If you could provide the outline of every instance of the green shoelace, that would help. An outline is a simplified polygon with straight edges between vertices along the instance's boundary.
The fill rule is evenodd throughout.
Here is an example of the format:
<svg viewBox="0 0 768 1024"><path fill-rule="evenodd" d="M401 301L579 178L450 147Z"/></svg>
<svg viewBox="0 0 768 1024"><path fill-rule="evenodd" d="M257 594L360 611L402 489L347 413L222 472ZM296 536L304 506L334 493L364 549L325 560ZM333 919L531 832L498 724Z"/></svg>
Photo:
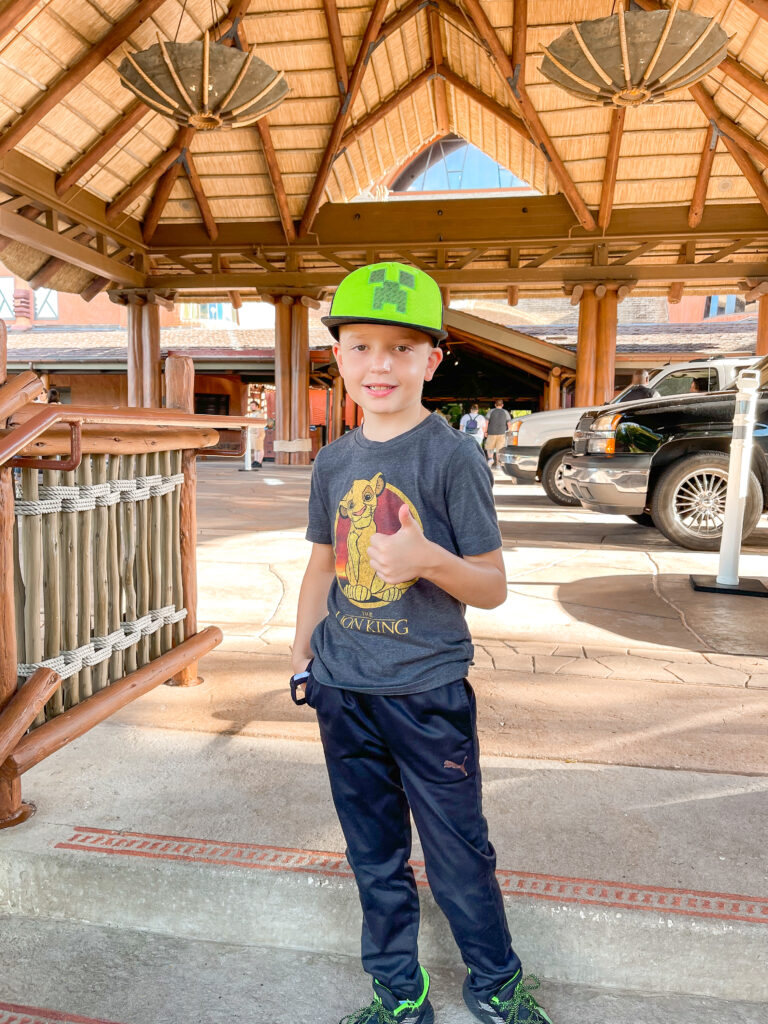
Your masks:
<svg viewBox="0 0 768 1024"><path fill-rule="evenodd" d="M391 1011L385 1007L377 997L374 997L373 1002L367 1006L342 1019L338 1024L366 1024L376 1018L378 1024L401 1024Z"/></svg>
<svg viewBox="0 0 768 1024"><path fill-rule="evenodd" d="M496 1008L507 1014L504 1024L538 1024L542 1022L546 1024L551 1024L550 1019L538 1004L532 994L536 990L541 987L539 979L532 974L522 979L515 988L511 1000L498 1001L495 997L492 1001ZM520 1009L528 1010L528 1017L520 1017Z"/></svg>

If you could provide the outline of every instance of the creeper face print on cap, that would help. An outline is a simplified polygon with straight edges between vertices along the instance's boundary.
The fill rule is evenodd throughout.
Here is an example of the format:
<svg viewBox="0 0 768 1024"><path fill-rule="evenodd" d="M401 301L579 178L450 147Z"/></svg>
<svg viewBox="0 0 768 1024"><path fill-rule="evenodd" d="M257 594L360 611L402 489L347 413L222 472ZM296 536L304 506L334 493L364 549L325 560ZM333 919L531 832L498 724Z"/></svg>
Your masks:
<svg viewBox="0 0 768 1024"><path fill-rule="evenodd" d="M372 305L373 310L383 309L384 305L394 305L400 314L406 314L408 305L409 293L407 289L415 290L415 279L413 274L401 269L397 270L398 281L387 279L387 267L379 267L372 270L369 277L369 283L377 285L374 290Z"/></svg>

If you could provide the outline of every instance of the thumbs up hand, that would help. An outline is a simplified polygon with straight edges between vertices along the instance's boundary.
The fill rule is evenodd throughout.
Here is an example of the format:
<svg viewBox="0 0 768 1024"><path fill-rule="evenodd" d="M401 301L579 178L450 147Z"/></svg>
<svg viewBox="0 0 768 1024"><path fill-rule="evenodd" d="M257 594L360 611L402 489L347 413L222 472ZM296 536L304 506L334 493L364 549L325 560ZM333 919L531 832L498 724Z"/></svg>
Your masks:
<svg viewBox="0 0 768 1024"><path fill-rule="evenodd" d="M424 536L422 529L411 513L409 506L402 503L398 513L400 528L395 534L387 535L377 533L371 538L368 548L368 557L371 566L382 580L389 584L397 584L407 582L423 574L423 569L431 544Z"/></svg>

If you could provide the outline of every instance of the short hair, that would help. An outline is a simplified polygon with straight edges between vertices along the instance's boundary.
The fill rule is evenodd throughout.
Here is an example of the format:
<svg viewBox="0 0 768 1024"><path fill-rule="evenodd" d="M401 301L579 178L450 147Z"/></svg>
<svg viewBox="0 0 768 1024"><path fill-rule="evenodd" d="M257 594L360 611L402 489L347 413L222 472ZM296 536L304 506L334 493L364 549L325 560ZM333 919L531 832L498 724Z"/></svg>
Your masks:
<svg viewBox="0 0 768 1024"><path fill-rule="evenodd" d="M698 377L692 379L692 390L695 392L699 392L704 393L708 392L709 381L707 377Z"/></svg>
<svg viewBox="0 0 768 1024"><path fill-rule="evenodd" d="M496 407L500 407L503 406L503 400L501 399L497 399L494 403Z"/></svg>
<svg viewBox="0 0 768 1024"><path fill-rule="evenodd" d="M480 408L479 407L477 403L474 403L470 404L470 412L474 410L478 410Z"/></svg>

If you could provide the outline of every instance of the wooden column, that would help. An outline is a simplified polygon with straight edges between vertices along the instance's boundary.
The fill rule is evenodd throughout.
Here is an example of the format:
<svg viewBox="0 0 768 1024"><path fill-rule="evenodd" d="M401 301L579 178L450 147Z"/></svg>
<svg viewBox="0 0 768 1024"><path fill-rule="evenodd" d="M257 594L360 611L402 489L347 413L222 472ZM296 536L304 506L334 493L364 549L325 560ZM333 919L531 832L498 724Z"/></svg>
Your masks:
<svg viewBox="0 0 768 1024"><path fill-rule="evenodd" d="M594 402L602 406L614 397L618 297L615 289L609 289L599 301L597 323L597 340Z"/></svg>
<svg viewBox="0 0 768 1024"><path fill-rule="evenodd" d="M159 305L154 302L148 302L142 309L142 377L143 382L142 393L143 407L148 408L161 408L161 390L162 371L160 353L160 316Z"/></svg>
<svg viewBox="0 0 768 1024"><path fill-rule="evenodd" d="M275 442L285 441L289 439L291 419L291 308L293 301L292 296L282 296L275 306ZM281 451L275 448L275 464L282 465L290 464L290 457L288 452Z"/></svg>
<svg viewBox="0 0 768 1024"><path fill-rule="evenodd" d="M308 310L306 305L297 300L291 307L291 435L292 440L309 441L310 412L309 405L309 365ZM290 453L291 465L309 465L311 460L311 450L301 450Z"/></svg>
<svg viewBox="0 0 768 1024"><path fill-rule="evenodd" d="M185 478L181 488L179 516L183 601L188 613L183 623L185 640L197 633L197 585L196 540L197 529L196 512L196 450L190 449L182 452L182 471ZM166 407L194 413L194 363L190 357L168 356L165 366ZM198 674L198 663L193 661L168 681L169 685L190 686L204 682Z"/></svg>
<svg viewBox="0 0 768 1024"><path fill-rule="evenodd" d="M141 407L143 394L143 348L142 344L143 326L143 309L144 301L137 298L127 306L128 328L127 371L128 401L129 407Z"/></svg>
<svg viewBox="0 0 768 1024"><path fill-rule="evenodd" d="M548 382L548 409L552 410L561 408L561 376L562 370L558 367L554 367L550 374Z"/></svg>
<svg viewBox="0 0 768 1024"><path fill-rule="evenodd" d="M598 301L593 289L585 289L580 300L577 349L577 365L575 391L575 407L589 407L594 402L594 392L596 365L597 333L597 313Z"/></svg>
<svg viewBox="0 0 768 1024"><path fill-rule="evenodd" d="M2 639L0 646L0 711L8 703L16 691L17 679L17 658L15 614L13 536L14 518L14 503L12 469L8 464L0 467L0 635Z"/></svg>
<svg viewBox="0 0 768 1024"><path fill-rule="evenodd" d="M344 387L343 380L339 375L333 379L332 388L332 406L330 428L330 440L336 440L343 434L344 412Z"/></svg>
<svg viewBox="0 0 768 1024"><path fill-rule="evenodd" d="M756 347L756 356L768 355L768 295L761 295L758 300L758 317Z"/></svg>

